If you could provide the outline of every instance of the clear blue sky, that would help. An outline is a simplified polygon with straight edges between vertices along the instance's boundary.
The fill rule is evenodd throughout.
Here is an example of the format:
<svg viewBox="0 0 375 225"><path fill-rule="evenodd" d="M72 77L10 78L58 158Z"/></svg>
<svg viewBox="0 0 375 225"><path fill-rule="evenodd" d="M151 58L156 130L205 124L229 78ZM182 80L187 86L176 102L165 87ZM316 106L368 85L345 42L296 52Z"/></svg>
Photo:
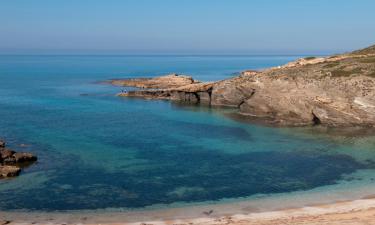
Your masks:
<svg viewBox="0 0 375 225"><path fill-rule="evenodd" d="M32 52L37 53L47 52L56 53L60 52L71 53L174 53L243 53L247 54L270 53L333 53L355 49L375 43L375 0L369 0L1 0L0 5L0 53Z"/></svg>

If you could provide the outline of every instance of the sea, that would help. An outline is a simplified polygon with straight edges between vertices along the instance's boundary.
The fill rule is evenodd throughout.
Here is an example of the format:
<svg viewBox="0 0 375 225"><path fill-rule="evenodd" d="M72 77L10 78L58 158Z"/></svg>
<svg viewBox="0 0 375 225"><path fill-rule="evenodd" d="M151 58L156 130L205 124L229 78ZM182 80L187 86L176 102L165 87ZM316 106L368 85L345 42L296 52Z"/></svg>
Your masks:
<svg viewBox="0 0 375 225"><path fill-rule="evenodd" d="M109 85L102 81L117 78L153 77L171 73L185 74L202 81L214 81L232 78L245 69L257 70L280 65L304 56L256 56L134 55L0 55L0 138L7 140L8 147L15 150L32 152L38 156L38 162L22 170L20 177L0 180L0 211L45 212L91 210L139 210L215 204L226 204L246 201L269 202L263 208L277 205L282 207L287 200L301 204L362 198L375 194L375 140L371 131L360 129L338 129L318 127L296 128L273 127L244 120L235 116L235 109L184 104L162 100L151 100L116 97L122 88Z"/></svg>

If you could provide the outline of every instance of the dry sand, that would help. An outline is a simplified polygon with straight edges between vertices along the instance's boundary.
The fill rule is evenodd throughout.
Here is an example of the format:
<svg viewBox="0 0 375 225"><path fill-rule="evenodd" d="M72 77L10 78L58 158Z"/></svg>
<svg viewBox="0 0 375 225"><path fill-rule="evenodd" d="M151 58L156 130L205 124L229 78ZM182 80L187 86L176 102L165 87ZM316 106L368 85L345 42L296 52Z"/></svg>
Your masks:
<svg viewBox="0 0 375 225"><path fill-rule="evenodd" d="M126 215L119 212L115 213L93 214L90 215L78 214L71 215L67 214L36 214L0 213L0 224L109 224L113 225L118 224L123 224L134 225L138 224L149 225L206 225L222 225L226 224L231 225L276 225L280 224L291 225L297 224L306 225L343 225L348 224L352 225L363 224L370 225L375 224L375 199L361 199L361 200L341 202L338 203L293 209L287 209L278 211L257 213L229 215L218 217L207 215L200 218L184 219L176 219L160 221L143 221L140 215L140 222L129 222Z"/></svg>

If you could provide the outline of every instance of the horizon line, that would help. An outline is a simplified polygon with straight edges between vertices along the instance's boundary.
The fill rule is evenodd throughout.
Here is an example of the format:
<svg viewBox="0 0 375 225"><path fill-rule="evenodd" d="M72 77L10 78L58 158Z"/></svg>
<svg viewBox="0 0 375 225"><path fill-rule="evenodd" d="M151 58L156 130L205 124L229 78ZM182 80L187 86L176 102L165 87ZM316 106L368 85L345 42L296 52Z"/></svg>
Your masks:
<svg viewBox="0 0 375 225"><path fill-rule="evenodd" d="M164 57L189 57L208 56L239 57L268 57L272 56L276 57L278 56L282 57L303 56L328 56L333 54L327 53L263 53L265 54L259 53L254 54L248 53L141 53L128 53L130 54L124 53L66 53L9 53L1 54L0 52L0 56L111 56L116 57L114 56L121 57L148 57L152 56L157 57L155 56Z"/></svg>
<svg viewBox="0 0 375 225"><path fill-rule="evenodd" d="M348 53L354 50L352 49L303 49L299 50L295 49L273 49L235 50L237 49L229 50L222 49L212 50L214 49L206 50L156 50L124 50L102 49L104 50L96 49L18 49L0 48L0 55L4 56L19 55L41 56L45 55L54 56L52 55L61 56L73 56L77 55L84 56L100 55L104 56L108 55L109 56L324 56Z"/></svg>

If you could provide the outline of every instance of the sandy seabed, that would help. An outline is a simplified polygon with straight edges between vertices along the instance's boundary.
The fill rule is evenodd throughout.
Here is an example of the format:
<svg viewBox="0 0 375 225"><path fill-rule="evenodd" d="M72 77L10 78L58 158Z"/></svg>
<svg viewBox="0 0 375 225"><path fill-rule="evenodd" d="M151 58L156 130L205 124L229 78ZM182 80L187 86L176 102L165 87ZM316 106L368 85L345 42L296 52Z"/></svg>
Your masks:
<svg viewBox="0 0 375 225"><path fill-rule="evenodd" d="M208 212L204 212L202 217L179 219L167 219L183 213L183 209L172 209L164 211L149 213L137 213L133 212L132 214L118 212L112 213L92 213L88 214L82 213L35 213L3 212L0 213L0 224L97 224L103 224L154 225L248 225L274 225L283 224L288 225L292 224L311 225L341 225L345 224L356 225L363 224L370 225L375 224L375 198L351 201L339 202L331 204L321 205L267 212L260 212L245 214L232 214L217 216ZM156 218L167 218L165 219L152 220L152 215ZM135 222L138 217L139 221Z"/></svg>

